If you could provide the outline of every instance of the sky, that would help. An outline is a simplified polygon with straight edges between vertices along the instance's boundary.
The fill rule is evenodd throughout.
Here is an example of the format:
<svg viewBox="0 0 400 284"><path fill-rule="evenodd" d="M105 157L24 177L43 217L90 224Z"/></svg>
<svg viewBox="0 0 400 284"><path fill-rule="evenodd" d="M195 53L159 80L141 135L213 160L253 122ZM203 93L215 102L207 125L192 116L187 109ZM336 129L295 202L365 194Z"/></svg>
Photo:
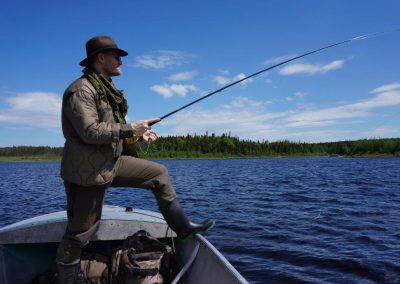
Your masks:
<svg viewBox="0 0 400 284"><path fill-rule="evenodd" d="M162 116L186 104L239 79L287 59L330 44L365 34L400 29L400 1L343 0L329 1L262 0L142 1L89 1L40 1L3 0L0 12L0 147L23 145L42 146L63 146L60 116L63 91L71 82L81 76L80 61L86 57L85 42L95 35L111 35L120 47L130 53L123 59L123 75L112 78L116 86L124 92L129 104L128 122ZM160 136L214 133L220 135L224 133L247 140L319 142L400 137L400 31L363 40L353 41L291 62L231 87L165 119L152 127Z"/></svg>

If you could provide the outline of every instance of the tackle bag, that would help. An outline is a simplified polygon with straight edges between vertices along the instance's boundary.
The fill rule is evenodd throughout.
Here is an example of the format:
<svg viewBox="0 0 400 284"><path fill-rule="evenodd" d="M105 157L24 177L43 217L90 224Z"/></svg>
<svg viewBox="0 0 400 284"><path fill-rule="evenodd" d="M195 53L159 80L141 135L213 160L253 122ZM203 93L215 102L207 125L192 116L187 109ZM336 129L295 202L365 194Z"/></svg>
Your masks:
<svg viewBox="0 0 400 284"><path fill-rule="evenodd" d="M172 249L167 245L159 241L144 230L141 230L126 239L121 247L115 251L112 257L111 266L110 283L115 284L155 284L168 283L171 276L171 268L170 261Z"/></svg>
<svg viewBox="0 0 400 284"><path fill-rule="evenodd" d="M84 284L88 283L93 284L109 284L109 268L110 258L104 255L97 253L84 253L81 258L80 265L80 269L75 282L77 284Z"/></svg>
<svg viewBox="0 0 400 284"><path fill-rule="evenodd" d="M97 253L88 253L84 252L81 258L78 272L74 284L109 284L109 271L110 257ZM55 260L50 263L50 267L47 271L38 275L28 283L31 284L55 284L59 283L58 279L57 266Z"/></svg>

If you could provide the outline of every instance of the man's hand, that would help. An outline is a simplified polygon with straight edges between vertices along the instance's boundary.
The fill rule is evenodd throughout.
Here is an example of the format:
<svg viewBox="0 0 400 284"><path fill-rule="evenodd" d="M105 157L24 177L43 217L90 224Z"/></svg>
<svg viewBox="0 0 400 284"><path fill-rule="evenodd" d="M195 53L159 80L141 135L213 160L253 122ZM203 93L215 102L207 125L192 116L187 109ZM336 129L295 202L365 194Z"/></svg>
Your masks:
<svg viewBox="0 0 400 284"><path fill-rule="evenodd" d="M149 118L151 119L144 120L140 120L133 123L131 123L131 125L136 135L141 136L147 131L151 129L151 127L150 126L155 123L160 121L162 119L158 118Z"/></svg>
<svg viewBox="0 0 400 284"><path fill-rule="evenodd" d="M147 130L143 135L143 140L146 142L152 142L156 140L158 138L156 133L155 132L151 130Z"/></svg>

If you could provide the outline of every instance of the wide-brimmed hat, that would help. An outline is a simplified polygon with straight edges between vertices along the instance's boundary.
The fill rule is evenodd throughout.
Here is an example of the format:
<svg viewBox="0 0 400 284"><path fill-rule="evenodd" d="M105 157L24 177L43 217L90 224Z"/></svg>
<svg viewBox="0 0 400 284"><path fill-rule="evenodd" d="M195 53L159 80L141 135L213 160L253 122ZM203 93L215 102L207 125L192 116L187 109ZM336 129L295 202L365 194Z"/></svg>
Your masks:
<svg viewBox="0 0 400 284"><path fill-rule="evenodd" d="M109 50L113 50L118 51L120 56L125 56L129 53L119 48L112 38L108 36L95 36L87 41L86 46L86 51L87 57L80 62L80 65L85 67L89 63L90 59L98 53L104 51Z"/></svg>

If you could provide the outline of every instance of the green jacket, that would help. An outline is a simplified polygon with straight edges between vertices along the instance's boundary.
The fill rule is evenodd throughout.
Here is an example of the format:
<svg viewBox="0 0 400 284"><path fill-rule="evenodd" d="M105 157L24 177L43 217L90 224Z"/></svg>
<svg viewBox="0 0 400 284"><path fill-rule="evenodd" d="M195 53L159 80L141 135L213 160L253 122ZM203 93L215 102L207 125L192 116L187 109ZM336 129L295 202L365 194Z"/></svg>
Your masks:
<svg viewBox="0 0 400 284"><path fill-rule="evenodd" d="M100 99L94 88L86 78L82 77L72 83L66 90L63 97L62 112L62 128L65 139L64 149L61 166L61 177L66 181L84 186L100 185L111 181L115 172L115 164L123 149L123 138L129 137L133 135L133 130L130 124L124 124L116 123L113 115L112 108L105 101Z"/></svg>

